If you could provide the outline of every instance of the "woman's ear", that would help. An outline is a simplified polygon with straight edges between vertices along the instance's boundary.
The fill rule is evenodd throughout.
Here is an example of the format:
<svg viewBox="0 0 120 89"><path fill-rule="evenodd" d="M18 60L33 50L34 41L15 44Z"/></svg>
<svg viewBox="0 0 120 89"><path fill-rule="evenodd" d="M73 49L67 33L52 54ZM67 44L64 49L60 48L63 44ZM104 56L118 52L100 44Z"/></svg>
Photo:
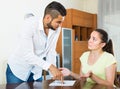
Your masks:
<svg viewBox="0 0 120 89"><path fill-rule="evenodd" d="M107 43L102 43L102 49L106 44Z"/></svg>

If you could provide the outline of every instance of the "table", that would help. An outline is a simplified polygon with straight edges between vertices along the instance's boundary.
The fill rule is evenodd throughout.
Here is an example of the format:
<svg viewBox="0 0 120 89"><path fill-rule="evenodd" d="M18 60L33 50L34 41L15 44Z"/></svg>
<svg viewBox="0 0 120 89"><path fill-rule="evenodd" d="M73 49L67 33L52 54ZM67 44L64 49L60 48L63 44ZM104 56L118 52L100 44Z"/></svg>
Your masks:
<svg viewBox="0 0 120 89"><path fill-rule="evenodd" d="M35 82L37 81L33 82L28 82L30 83L25 82L16 84L8 84L0 85L0 89L114 89L116 88L101 85L88 83L88 82L83 83L82 81L78 80L76 80L75 84L72 86L49 86L50 83L54 81L52 80L45 80L41 82Z"/></svg>

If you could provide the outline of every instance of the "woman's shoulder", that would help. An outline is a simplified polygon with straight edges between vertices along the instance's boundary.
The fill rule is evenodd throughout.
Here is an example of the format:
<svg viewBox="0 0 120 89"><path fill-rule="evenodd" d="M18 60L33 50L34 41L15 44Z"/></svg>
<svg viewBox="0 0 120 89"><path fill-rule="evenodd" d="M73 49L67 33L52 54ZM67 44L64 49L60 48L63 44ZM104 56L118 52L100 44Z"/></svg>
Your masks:
<svg viewBox="0 0 120 89"><path fill-rule="evenodd" d="M103 59L105 60L102 60L106 63L106 67L107 67L115 63L117 63L117 61L115 57L115 56L110 53L106 52L104 52Z"/></svg>
<svg viewBox="0 0 120 89"><path fill-rule="evenodd" d="M113 54L106 52L104 52L104 56L106 57L110 57L115 58Z"/></svg>
<svg viewBox="0 0 120 89"><path fill-rule="evenodd" d="M115 56L110 53L106 52L104 52L103 57L107 62L108 60L111 61L116 61Z"/></svg>
<svg viewBox="0 0 120 89"><path fill-rule="evenodd" d="M90 51L87 51L83 53L82 54L80 58L80 59L84 59L85 58L86 59L89 55Z"/></svg>
<svg viewBox="0 0 120 89"><path fill-rule="evenodd" d="M90 53L90 51L87 51L82 54L83 55L89 55Z"/></svg>

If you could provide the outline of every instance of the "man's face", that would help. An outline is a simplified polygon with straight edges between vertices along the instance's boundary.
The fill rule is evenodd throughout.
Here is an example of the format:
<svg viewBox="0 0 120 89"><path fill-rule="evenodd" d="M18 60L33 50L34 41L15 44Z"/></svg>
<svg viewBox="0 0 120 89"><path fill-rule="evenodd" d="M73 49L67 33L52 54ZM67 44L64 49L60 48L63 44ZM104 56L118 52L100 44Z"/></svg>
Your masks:
<svg viewBox="0 0 120 89"><path fill-rule="evenodd" d="M50 29L55 30L59 27L62 26L62 22L64 21L64 17L60 15L56 18L52 19L51 19L49 23L47 23L48 28L52 28Z"/></svg>

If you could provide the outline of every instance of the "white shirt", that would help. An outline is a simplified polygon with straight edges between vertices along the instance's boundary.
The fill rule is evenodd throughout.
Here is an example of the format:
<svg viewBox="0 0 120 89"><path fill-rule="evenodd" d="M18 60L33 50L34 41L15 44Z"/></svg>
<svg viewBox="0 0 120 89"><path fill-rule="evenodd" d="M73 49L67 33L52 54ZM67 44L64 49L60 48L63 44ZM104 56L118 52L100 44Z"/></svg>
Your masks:
<svg viewBox="0 0 120 89"><path fill-rule="evenodd" d="M29 17L31 18L26 19L22 30L20 35L19 46L18 44L17 48L13 54L13 56L12 54L8 60L8 63L14 75L21 79L21 80L26 81L28 78L31 72L34 73L34 80L36 80L42 76L42 69L47 70L50 66L52 64L56 65L56 46L57 42L60 32L61 28L60 27L55 31L51 29L49 29L49 33L47 37L44 31L42 19L34 17ZM42 59L45 57L46 57L46 61Z"/></svg>

